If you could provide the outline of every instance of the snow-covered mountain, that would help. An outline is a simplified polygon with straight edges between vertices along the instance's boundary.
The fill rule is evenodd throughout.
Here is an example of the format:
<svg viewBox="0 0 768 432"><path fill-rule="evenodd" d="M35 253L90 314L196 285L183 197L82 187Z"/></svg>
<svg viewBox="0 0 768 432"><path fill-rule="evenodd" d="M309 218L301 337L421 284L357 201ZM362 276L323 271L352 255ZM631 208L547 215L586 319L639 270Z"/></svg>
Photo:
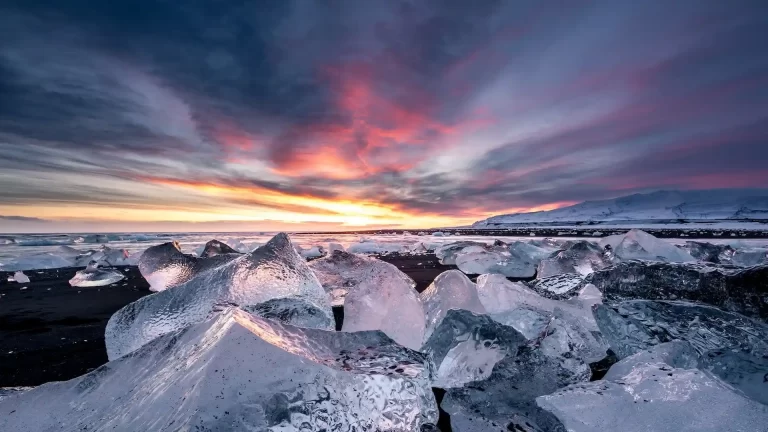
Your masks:
<svg viewBox="0 0 768 432"><path fill-rule="evenodd" d="M666 221L683 219L691 221L768 219L768 189L718 189L714 190L679 191L661 191L643 194L635 194L607 200L589 201L571 206L549 211L499 215L474 223L473 228L498 227L506 225L533 223L566 223L638 221Z"/></svg>

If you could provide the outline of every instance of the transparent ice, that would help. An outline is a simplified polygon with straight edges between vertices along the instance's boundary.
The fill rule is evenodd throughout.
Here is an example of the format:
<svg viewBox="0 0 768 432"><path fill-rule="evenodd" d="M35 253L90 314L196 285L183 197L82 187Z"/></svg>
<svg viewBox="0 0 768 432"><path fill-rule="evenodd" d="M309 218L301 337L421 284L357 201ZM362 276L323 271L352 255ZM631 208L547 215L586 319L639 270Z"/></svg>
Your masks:
<svg viewBox="0 0 768 432"><path fill-rule="evenodd" d="M73 278L69 280L69 284L74 287L92 287L109 285L117 282L125 278L124 274L119 270L111 268L99 268L97 262L93 261L86 269L77 271Z"/></svg>
<svg viewBox="0 0 768 432"><path fill-rule="evenodd" d="M487 313L478 296L476 285L461 272L456 270L448 270L438 275L430 285L423 291L419 295L426 319L426 330L423 338L427 339L445 316L450 309L461 309L481 314Z"/></svg>
<svg viewBox="0 0 768 432"><path fill-rule="evenodd" d="M604 237L600 242L600 247L610 246L613 256L620 260L638 259L654 261L675 262L690 262L696 260L688 252L641 230L633 229L625 234Z"/></svg>

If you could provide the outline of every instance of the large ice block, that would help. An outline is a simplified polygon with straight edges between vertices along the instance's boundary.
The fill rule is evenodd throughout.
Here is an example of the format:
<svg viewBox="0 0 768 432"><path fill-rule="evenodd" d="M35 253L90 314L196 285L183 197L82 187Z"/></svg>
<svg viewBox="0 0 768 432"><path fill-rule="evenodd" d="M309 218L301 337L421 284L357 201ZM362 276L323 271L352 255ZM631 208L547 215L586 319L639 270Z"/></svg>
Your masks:
<svg viewBox="0 0 768 432"><path fill-rule="evenodd" d="M448 270L438 275L426 289L420 293L419 297L423 306L426 319L426 330L423 338L427 339L445 316L450 309L462 309L481 314L487 313L478 296L476 285L461 272L456 270Z"/></svg>
<svg viewBox="0 0 768 432"><path fill-rule="evenodd" d="M201 430L210 431L256 430L283 431L380 430L412 431L437 419L434 397L428 385L429 365L422 354L400 347L380 332L342 333L300 328L253 316L235 308L225 308L205 321L161 336L133 353L112 361L90 373L69 381L49 383L0 401L0 431L82 431L86 430L157 431Z"/></svg>
<svg viewBox="0 0 768 432"><path fill-rule="evenodd" d="M157 337L202 321L220 304L231 304L247 308L278 299L292 299L297 301L273 304L269 312L272 316L287 316L294 320L297 310L278 311L274 308L280 304L291 307L301 301L305 306L303 310L313 310L312 322L323 322L322 328L335 328L329 299L316 277L308 267L305 260L296 253L287 235L280 233L266 244L249 254L237 256L217 267L201 272L181 285L140 299L122 308L111 317L106 327L105 338L109 358L114 359L132 352Z"/></svg>

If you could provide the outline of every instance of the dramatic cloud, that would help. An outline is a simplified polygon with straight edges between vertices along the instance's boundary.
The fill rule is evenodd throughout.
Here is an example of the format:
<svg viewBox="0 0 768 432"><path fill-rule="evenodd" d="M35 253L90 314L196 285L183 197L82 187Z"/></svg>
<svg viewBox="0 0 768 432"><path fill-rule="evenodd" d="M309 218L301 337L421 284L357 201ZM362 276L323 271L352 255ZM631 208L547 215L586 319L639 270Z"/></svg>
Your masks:
<svg viewBox="0 0 768 432"><path fill-rule="evenodd" d="M459 0L391 1L341 0L314 2L299 0L234 3L209 0L108 2L31 0L5 2L0 14L0 212L30 218L77 221L136 229L182 221L198 224L286 224L310 229L361 226L429 226L463 224L500 212L553 208L575 202L663 188L755 187L768 185L768 58L763 41L768 37L768 11L762 1L503 1L468 2Z"/></svg>

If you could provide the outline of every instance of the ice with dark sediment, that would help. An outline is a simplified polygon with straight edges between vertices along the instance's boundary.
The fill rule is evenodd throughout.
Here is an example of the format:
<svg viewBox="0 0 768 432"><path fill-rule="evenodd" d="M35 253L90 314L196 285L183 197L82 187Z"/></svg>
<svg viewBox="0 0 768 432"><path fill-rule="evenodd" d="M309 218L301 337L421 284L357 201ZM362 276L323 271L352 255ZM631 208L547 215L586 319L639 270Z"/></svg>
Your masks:
<svg viewBox="0 0 768 432"><path fill-rule="evenodd" d="M689 343L700 353L720 349L736 349L757 357L768 356L768 325L739 314L725 311L711 306L680 301L629 300L613 306L601 305L595 306L594 315L604 338L619 358L624 358L658 344L675 340L683 340Z"/></svg>
<svg viewBox="0 0 768 432"><path fill-rule="evenodd" d="M320 431L325 430L384 430L411 431L437 421L437 408L428 382L429 366L424 355L397 345L380 332L343 333L301 328L254 316L235 308L225 308L205 321L161 336L130 355L114 360L87 374L69 381L49 383L0 401L0 431L145 430L149 431L216 430Z"/></svg>
<svg viewBox="0 0 768 432"><path fill-rule="evenodd" d="M768 266L758 266L745 269L698 263L668 263L632 261L617 264L589 275L585 280L595 285L612 302L628 299L673 300L678 299L696 301L713 305L725 310L736 312L755 318L768 319Z"/></svg>
<svg viewBox="0 0 768 432"><path fill-rule="evenodd" d="M584 278L581 274L573 273L565 273L536 279L526 285L541 295L548 298L560 300L568 299L576 296L581 288L585 285Z"/></svg>
<svg viewBox="0 0 768 432"><path fill-rule="evenodd" d="M550 252L524 242L515 242L508 245L498 245L482 247L478 246L471 246L463 248L457 255L455 261L458 268L466 274L476 274L497 273L508 277L523 278L533 277L536 273L536 268L540 260Z"/></svg>
<svg viewBox="0 0 768 432"><path fill-rule="evenodd" d="M342 330L348 332L367 330L381 330L399 344L412 349L418 349L423 341L425 329L425 315L413 281L393 265L369 258L338 251L313 268L321 268L326 272L333 269L339 269L345 273L340 279L334 279L333 285L346 282L355 287L342 287L350 290L344 298L344 318ZM326 282L330 280L327 273L322 277Z"/></svg>
<svg viewBox="0 0 768 432"><path fill-rule="evenodd" d="M405 281L411 289L415 288L416 283L393 265L372 257L336 250L326 256L312 261L308 264L326 291L331 297L332 306L343 305L347 293L359 285L376 268L384 269L394 274L398 274L398 281Z"/></svg>
<svg viewBox="0 0 768 432"><path fill-rule="evenodd" d="M213 255L205 258L200 258L182 253L180 245L176 242L168 242L146 249L138 261L138 269L150 285L150 290L159 292L182 284L204 272L218 267L241 256L239 253L229 253Z"/></svg>
<svg viewBox="0 0 768 432"><path fill-rule="evenodd" d="M691 262L697 260L686 251L670 243L655 237L641 230L633 229L624 234L604 237L599 243L601 247L610 246L611 252L615 259L622 260L638 259L643 260L671 262Z"/></svg>
<svg viewBox="0 0 768 432"><path fill-rule="evenodd" d="M99 268L99 264L94 261L88 265L86 269L77 271L73 277L69 280L69 284L74 287L92 287L109 285L120 281L125 278L124 274L119 270L111 268Z"/></svg>
<svg viewBox="0 0 768 432"><path fill-rule="evenodd" d="M590 374L589 367L582 361L567 355L570 359L549 352L538 343L532 343L515 329L497 322L485 315L478 315L465 310L450 310L424 346L424 352L432 357L436 365L434 386L449 388L441 406L451 415L453 428L455 415L460 429L474 425L500 426L501 431L510 423L524 426L531 431L564 429L555 429L559 423L550 415L537 408L534 402L536 397L550 393L564 386L589 379Z"/></svg>
<svg viewBox="0 0 768 432"><path fill-rule="evenodd" d="M471 246L477 246L483 248L488 246L484 243L473 241L459 241L455 242L449 243L440 246L435 249L435 254L441 264L446 265L456 265L456 256L465 248Z"/></svg>
<svg viewBox="0 0 768 432"><path fill-rule="evenodd" d="M434 329L438 326L449 310L454 309L461 309L481 314L487 313L478 296L476 285L461 272L457 270L448 270L438 275L430 285L423 291L419 295L426 319L426 330L424 335L425 339L429 338Z"/></svg>
<svg viewBox="0 0 768 432"><path fill-rule="evenodd" d="M685 354L676 353L677 347L669 348L664 344L652 348L652 350L666 350L672 353L637 353L612 366L604 380L571 385L548 395L537 397L538 406L552 413L565 427L569 432L596 432L609 431L640 432L655 431L708 432L731 431L754 432L763 431L768 423L768 407L741 395L729 385L712 375L693 368Z"/></svg>
<svg viewBox="0 0 768 432"><path fill-rule="evenodd" d="M140 299L122 308L111 317L106 327L105 340L109 358L114 359L132 352L159 336L205 320L218 305L229 304L248 308L279 299L292 299L303 303L302 311L312 310L310 321L320 328L333 329L333 317L329 298L303 258L297 254L287 235L280 233L266 244L249 254L235 256L217 266L195 274L182 284ZM293 309L283 311L275 310L275 303L268 312L273 317L286 316L296 323ZM180 260L189 257L182 254L171 244L166 244L159 252L175 249ZM296 307L296 302L284 302L284 306L291 308ZM223 255L205 259L210 260L229 256Z"/></svg>
<svg viewBox="0 0 768 432"><path fill-rule="evenodd" d="M717 264L729 264L735 251L730 245L724 244L714 244L706 242L692 241L686 241L683 247L691 256L700 261L709 262Z"/></svg>
<svg viewBox="0 0 768 432"><path fill-rule="evenodd" d="M200 258L206 258L226 254L237 254L241 252L224 243L218 240L214 239L207 242L204 246L202 251L200 254Z"/></svg>
<svg viewBox="0 0 768 432"><path fill-rule="evenodd" d="M607 266L611 263L606 256L602 247L591 242L583 240L569 243L566 248L555 252L540 261L537 271L537 278L544 278L564 274L573 273L582 275L586 275Z"/></svg>

